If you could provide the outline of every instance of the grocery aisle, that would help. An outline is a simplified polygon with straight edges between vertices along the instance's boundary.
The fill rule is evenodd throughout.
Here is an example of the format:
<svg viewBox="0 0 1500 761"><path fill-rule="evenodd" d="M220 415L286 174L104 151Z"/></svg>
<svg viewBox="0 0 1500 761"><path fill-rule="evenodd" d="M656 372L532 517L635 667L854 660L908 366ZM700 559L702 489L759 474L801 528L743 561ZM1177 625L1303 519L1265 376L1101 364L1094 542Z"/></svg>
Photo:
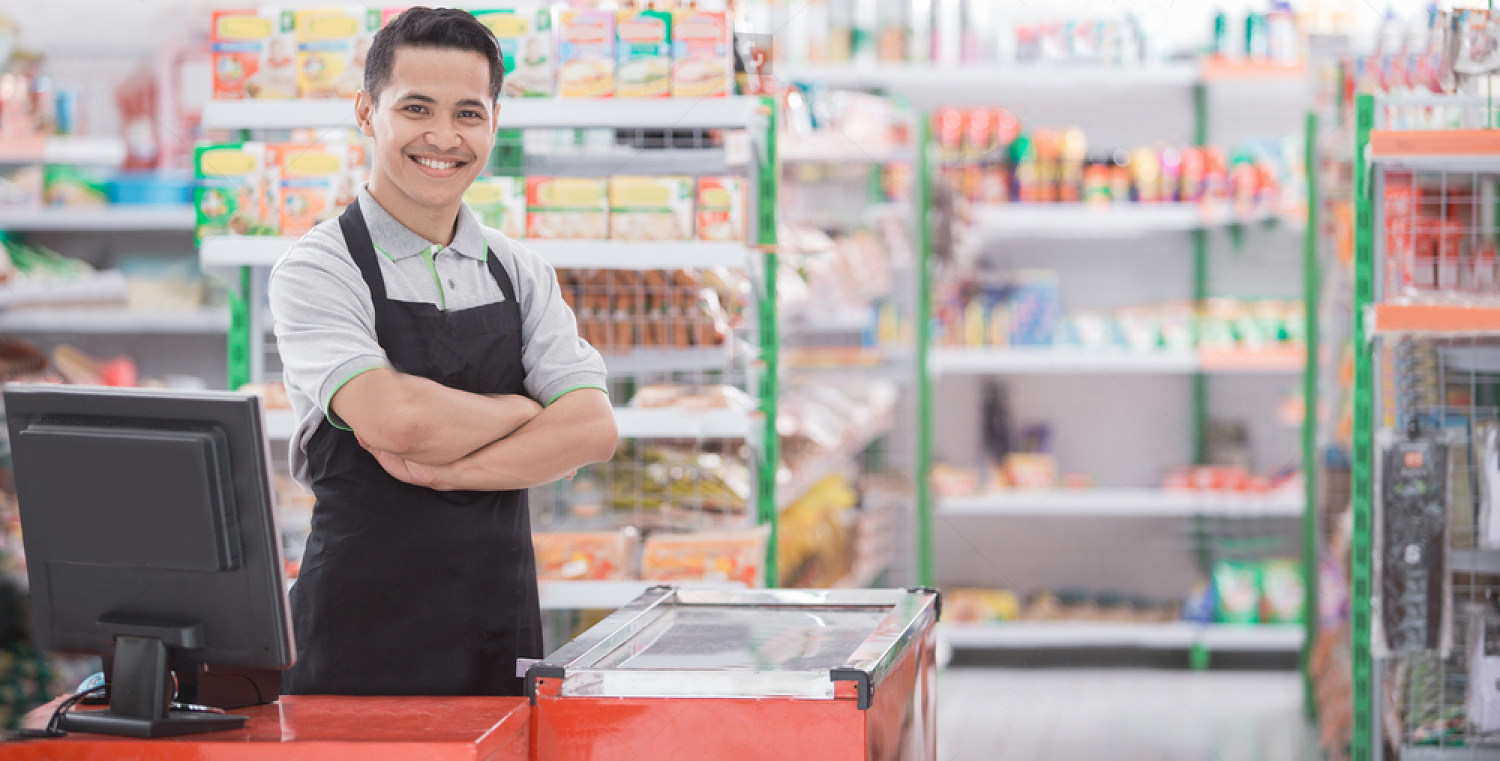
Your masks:
<svg viewBox="0 0 1500 761"><path fill-rule="evenodd" d="M939 676L939 761L1314 761L1319 758L1314 731L1301 717L1301 682L1295 672L1198 672L1122 669L1017 670L985 668L950 668Z"/></svg>

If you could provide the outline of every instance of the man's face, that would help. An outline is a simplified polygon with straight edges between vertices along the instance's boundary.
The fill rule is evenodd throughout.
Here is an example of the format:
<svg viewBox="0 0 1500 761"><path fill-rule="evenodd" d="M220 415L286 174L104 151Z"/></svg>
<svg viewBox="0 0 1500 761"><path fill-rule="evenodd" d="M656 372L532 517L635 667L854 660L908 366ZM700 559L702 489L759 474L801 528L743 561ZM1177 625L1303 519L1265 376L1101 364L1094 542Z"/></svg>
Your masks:
<svg viewBox="0 0 1500 761"><path fill-rule="evenodd" d="M375 102L361 90L355 103L362 133L374 139L374 171L420 206L441 207L457 203L485 165L495 140L497 106L489 97L489 66L484 56L472 51L404 46L397 49L390 77Z"/></svg>

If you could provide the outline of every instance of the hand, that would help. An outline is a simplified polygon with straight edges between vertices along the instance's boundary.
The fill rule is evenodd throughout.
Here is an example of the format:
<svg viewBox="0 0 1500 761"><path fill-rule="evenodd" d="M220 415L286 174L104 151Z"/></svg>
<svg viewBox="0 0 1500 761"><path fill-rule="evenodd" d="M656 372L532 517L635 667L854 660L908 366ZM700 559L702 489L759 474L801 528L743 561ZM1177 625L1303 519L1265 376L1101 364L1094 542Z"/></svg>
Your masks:
<svg viewBox="0 0 1500 761"><path fill-rule="evenodd" d="M514 421L514 427L505 435L509 435L528 423L543 411L544 407L528 396L520 394L491 394L491 398L497 399L507 406Z"/></svg>

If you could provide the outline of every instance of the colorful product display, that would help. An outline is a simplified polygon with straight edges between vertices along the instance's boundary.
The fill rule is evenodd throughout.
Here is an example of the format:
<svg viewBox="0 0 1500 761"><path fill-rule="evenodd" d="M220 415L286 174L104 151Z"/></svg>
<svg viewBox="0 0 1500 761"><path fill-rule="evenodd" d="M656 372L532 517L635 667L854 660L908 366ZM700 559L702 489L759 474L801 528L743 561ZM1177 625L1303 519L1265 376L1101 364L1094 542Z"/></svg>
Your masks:
<svg viewBox="0 0 1500 761"><path fill-rule="evenodd" d="M575 310L581 336L593 346L606 353L622 353L638 348L682 348L724 345L744 307L739 303L742 280L726 270L646 270L563 270L557 272L564 301Z"/></svg>

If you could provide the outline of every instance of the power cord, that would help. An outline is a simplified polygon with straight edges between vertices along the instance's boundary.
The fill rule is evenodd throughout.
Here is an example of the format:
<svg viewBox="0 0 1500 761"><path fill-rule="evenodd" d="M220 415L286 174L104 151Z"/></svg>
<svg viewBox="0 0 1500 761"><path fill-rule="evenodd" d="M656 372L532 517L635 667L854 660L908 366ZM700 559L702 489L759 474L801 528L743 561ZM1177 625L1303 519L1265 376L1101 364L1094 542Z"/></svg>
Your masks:
<svg viewBox="0 0 1500 761"><path fill-rule="evenodd" d="M92 690L76 692L60 702L50 718L44 729L21 729L12 731L6 734L7 739L17 740L58 738L66 736L67 732L59 728L62 717L77 704L87 698L95 696L102 696L105 692L103 686Z"/></svg>

